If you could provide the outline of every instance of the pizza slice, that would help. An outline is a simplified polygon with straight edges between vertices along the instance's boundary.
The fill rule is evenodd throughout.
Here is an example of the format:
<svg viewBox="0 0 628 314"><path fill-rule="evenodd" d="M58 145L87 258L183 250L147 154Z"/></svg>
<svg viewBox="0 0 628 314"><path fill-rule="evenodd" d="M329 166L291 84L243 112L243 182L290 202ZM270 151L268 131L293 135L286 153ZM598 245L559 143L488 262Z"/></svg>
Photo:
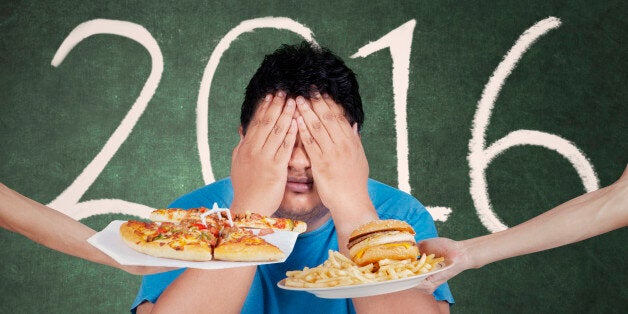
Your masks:
<svg viewBox="0 0 628 314"><path fill-rule="evenodd" d="M136 251L153 256L191 261L207 261L212 260L212 248L217 244L217 230L213 230L201 224L192 223L178 224L167 222L160 223L129 220L121 225L120 232L122 238L126 244Z"/></svg>
<svg viewBox="0 0 628 314"><path fill-rule="evenodd" d="M261 229L269 229L291 231L301 233L305 232L307 228L307 224L303 221L295 220L287 218L269 217L247 211L245 214L236 214L233 218L234 225L242 228ZM210 210L210 209L203 207L187 209L170 208L153 210L150 215L150 219L154 221L175 222L179 222L186 219L196 220L200 220L200 215ZM213 221L218 221L215 217ZM215 222L218 224L225 224L223 223Z"/></svg>
<svg viewBox="0 0 628 314"><path fill-rule="evenodd" d="M285 258L285 254L276 246L255 235L249 230L234 227L223 229L222 234L217 246L214 249L214 256L215 260L230 261L261 262L272 261L276 261Z"/></svg>
<svg viewBox="0 0 628 314"><path fill-rule="evenodd" d="M302 221L285 218L273 217L269 217L247 211L245 214L236 214L234 221L235 225L243 228L264 229L268 228L276 230L283 230L301 233L305 232L307 228L307 224Z"/></svg>
<svg viewBox="0 0 628 314"><path fill-rule="evenodd" d="M203 207L186 209L176 208L166 208L153 210L148 218L153 221L168 222L179 222L185 219L191 219L200 220L200 215L210 210L210 209Z"/></svg>

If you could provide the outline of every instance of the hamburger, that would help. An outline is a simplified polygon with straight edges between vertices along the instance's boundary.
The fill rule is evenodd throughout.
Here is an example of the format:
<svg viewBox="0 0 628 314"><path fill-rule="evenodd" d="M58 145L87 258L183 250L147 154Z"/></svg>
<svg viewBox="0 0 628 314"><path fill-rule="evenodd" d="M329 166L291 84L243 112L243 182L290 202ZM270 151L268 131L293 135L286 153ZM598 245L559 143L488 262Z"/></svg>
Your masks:
<svg viewBox="0 0 628 314"><path fill-rule="evenodd" d="M397 220L376 220L363 225L359 227L351 233L347 247L351 258L354 262L360 266L366 265L370 263L375 263L383 259L400 260L410 259L415 262L419 253L418 247L414 246L416 242L414 238L415 232L409 224L403 221Z"/></svg>

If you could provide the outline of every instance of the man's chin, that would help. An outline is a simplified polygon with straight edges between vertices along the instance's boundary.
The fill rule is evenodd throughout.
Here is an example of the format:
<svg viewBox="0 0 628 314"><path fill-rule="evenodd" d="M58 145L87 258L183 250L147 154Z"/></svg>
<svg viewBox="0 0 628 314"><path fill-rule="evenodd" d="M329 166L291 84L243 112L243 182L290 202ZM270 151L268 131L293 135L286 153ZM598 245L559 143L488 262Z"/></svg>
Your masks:
<svg viewBox="0 0 628 314"><path fill-rule="evenodd" d="M294 206L286 205L282 204L280 208L277 210L273 216L277 217L288 218L307 222L323 217L329 213L328 209L321 203L311 206Z"/></svg>

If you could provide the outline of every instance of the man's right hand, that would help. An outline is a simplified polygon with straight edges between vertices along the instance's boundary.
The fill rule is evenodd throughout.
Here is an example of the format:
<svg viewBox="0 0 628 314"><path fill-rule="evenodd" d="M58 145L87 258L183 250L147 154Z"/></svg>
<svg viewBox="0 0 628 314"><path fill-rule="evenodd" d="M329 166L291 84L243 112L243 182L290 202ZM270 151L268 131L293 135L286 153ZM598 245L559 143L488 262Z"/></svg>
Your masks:
<svg viewBox="0 0 628 314"><path fill-rule="evenodd" d="M231 178L234 190L234 198L231 208L235 213L247 211L253 211L269 216L273 214L279 206L282 200L287 179L288 163L291 156L296 138L297 130L296 122L293 118L296 105L294 99L286 100L286 92L278 91L274 96L269 94L263 100L253 117L246 131L240 130L241 139L238 145L233 149L231 169Z"/></svg>

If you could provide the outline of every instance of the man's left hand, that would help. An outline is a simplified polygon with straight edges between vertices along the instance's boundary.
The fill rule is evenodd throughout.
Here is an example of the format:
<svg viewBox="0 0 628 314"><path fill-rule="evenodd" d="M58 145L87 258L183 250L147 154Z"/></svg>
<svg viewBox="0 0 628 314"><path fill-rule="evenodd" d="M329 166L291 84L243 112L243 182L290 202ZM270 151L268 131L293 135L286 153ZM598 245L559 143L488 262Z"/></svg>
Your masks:
<svg viewBox="0 0 628 314"><path fill-rule="evenodd" d="M335 212L349 209L357 205L370 212L368 216L377 218L368 194L367 185L369 171L368 164L358 131L356 122L352 127L344 115L343 108L328 96L317 92L308 100L301 96L296 99L298 110L301 115L297 120L300 138L311 161L312 174L320 197L324 205L329 208L333 217Z"/></svg>

